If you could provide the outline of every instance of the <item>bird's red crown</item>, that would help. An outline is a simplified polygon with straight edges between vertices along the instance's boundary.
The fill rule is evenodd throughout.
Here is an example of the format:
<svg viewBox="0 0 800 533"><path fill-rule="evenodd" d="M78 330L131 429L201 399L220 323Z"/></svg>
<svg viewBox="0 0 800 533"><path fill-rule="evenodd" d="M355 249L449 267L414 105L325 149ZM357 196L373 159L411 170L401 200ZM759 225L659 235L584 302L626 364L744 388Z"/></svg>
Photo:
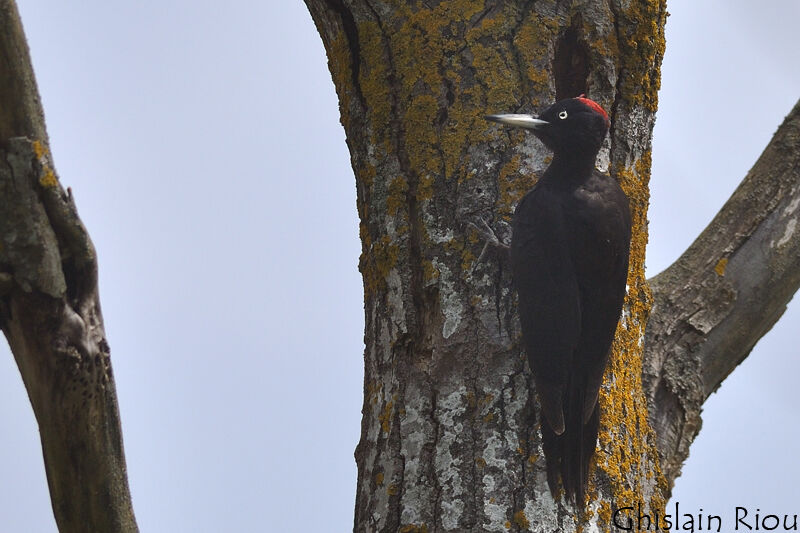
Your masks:
<svg viewBox="0 0 800 533"><path fill-rule="evenodd" d="M586 97L585 94L581 94L580 96L575 99L586 105L595 111L601 114L605 119L607 123L611 123L609 117L605 110L596 102Z"/></svg>

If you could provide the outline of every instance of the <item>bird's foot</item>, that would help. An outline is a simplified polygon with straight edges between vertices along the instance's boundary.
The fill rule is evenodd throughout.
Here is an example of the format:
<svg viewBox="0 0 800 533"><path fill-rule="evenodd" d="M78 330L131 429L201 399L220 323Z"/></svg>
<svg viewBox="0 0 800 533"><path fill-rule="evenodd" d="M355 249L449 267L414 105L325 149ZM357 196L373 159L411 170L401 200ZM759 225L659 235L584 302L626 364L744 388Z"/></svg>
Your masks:
<svg viewBox="0 0 800 533"><path fill-rule="evenodd" d="M510 245L507 240L500 237L490 225L482 217L476 217L472 220L466 222L475 229L478 234L485 242L481 252L474 264L478 264L482 261L488 251L491 247L502 250L506 252L510 251ZM504 229L508 228L508 223L502 222Z"/></svg>

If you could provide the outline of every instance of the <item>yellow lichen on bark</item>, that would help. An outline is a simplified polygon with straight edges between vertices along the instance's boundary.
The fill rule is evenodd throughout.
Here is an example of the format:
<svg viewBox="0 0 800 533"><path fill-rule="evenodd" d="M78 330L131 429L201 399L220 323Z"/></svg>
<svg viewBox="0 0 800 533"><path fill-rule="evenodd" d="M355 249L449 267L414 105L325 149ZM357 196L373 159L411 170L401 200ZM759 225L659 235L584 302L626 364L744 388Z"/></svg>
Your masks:
<svg viewBox="0 0 800 533"><path fill-rule="evenodd" d="M416 524L410 524L404 526L399 529L399 533L428 533L428 529L427 525L423 524L418 525Z"/></svg>
<svg viewBox="0 0 800 533"><path fill-rule="evenodd" d="M634 164L632 168L619 168L613 173L617 178L628 199L632 216L632 235L628 284L631 288L638 283L644 283L644 271L646 247L648 241L647 226L647 212L649 204L649 183L651 163L651 153L648 149ZM644 319L649 311L649 305L644 311Z"/></svg>
<svg viewBox="0 0 800 533"><path fill-rule="evenodd" d="M378 240L374 242L368 237L362 236L362 246L366 246L366 251L362 253L359 263L359 269L362 274L366 294L372 294L385 288L386 284L386 278L391 270L397 263L399 256L400 250L398 245L392 242L391 238L385 235Z"/></svg>
<svg viewBox="0 0 800 533"><path fill-rule="evenodd" d="M610 364L606 372L605 383L600 396L602 416L599 438L601 448L607 452L598 466L611 482L614 504L618 507L643 505L662 512L666 502L663 496L667 485L659 469L655 435L649 424L647 400L644 395L641 376L644 332L652 301L652 297L644 275L644 263L647 240L647 208L649 199L650 155L649 150L630 168L620 168L614 171L629 199L632 213L632 234L628 288L625 306L612 349ZM601 519L608 520L611 510L601 507ZM641 501L645 492L653 495L649 501ZM645 490L646 485L657 490Z"/></svg>
<svg viewBox="0 0 800 533"><path fill-rule="evenodd" d="M382 431L385 433L389 433L390 429L390 424L394 402L395 401L391 400L386 403L381 413L378 418L381 424Z"/></svg>
<svg viewBox="0 0 800 533"><path fill-rule="evenodd" d="M368 137L375 150L390 152L393 148L390 141L392 120L391 93L391 88L387 81L391 75L390 66L386 56L383 33L378 23L371 20L358 23L360 51L359 83L366 107L369 111ZM382 153L376 152L375 157L380 161Z"/></svg>
<svg viewBox="0 0 800 533"><path fill-rule="evenodd" d="M390 29L373 20L361 20L357 23L360 53L358 81L366 110L366 136L371 143L370 160L379 162L376 167L365 168L360 177L374 198L386 197L386 213L396 219L393 228L407 228L413 225L410 201L424 202L434 197L437 180L461 179L469 174L469 149L484 142L492 132L481 117L489 109L505 108L521 91L514 58L515 51L495 38L498 32L509 32L508 22L520 14L501 12L481 17L484 6L465 0L446 0L429 9L421 5L398 5L392 18L399 23ZM391 242L361 233L366 257L362 258L367 294L385 287L385 279L405 247L398 239L404 232L391 232L387 234ZM538 37L528 30L516 44L528 56L546 48L549 36ZM391 179L386 192L374 189L376 176L387 172L380 162L395 160L402 174ZM470 269L475 253L459 243L450 243L449 252L459 254L462 271ZM331 65L350 66L341 56L347 48L337 39ZM430 245L425 224L419 224L422 247ZM333 81L346 86L352 81L342 74ZM431 263L424 273L427 280L436 278ZM470 72L479 72L482 81L478 84Z"/></svg>
<svg viewBox="0 0 800 533"><path fill-rule="evenodd" d="M53 170L48 167L44 167L40 176L39 181L40 185L47 187L53 187L57 186L58 182L55 174Z"/></svg>
<svg viewBox="0 0 800 533"><path fill-rule="evenodd" d="M515 512L513 516L514 522L517 526L523 530L523 531L529 529L531 524L525 514L524 510L520 510Z"/></svg>
<svg viewBox="0 0 800 533"><path fill-rule="evenodd" d="M331 42L326 43L326 48L330 72L331 72L339 100L340 120L345 129L349 128L350 118L350 110L351 94L355 89L348 79L352 77L351 66L351 59L347 39L342 32L338 32Z"/></svg>
<svg viewBox="0 0 800 533"><path fill-rule="evenodd" d="M50 188L58 186L58 179L50 163L50 153L49 149L44 143L39 140L33 140L32 145L33 151L41 168L38 181L41 186Z"/></svg>
<svg viewBox="0 0 800 533"><path fill-rule="evenodd" d="M46 145L39 140L34 140L32 143L34 153L39 160L44 156L49 154L49 150Z"/></svg>
<svg viewBox="0 0 800 533"><path fill-rule="evenodd" d="M400 210L404 208L406 204L406 197L408 190L408 181L404 178L399 176L390 181L389 188L389 194L387 200L387 211L390 216L396 216Z"/></svg>
<svg viewBox="0 0 800 533"><path fill-rule="evenodd" d="M464 32L463 26L483 8L479 3L459 0L442 2L431 9L413 9L407 6L401 8L404 24L389 37L399 85L398 100L405 109L403 116L406 130L415 134L406 136L406 148L414 170L421 174L428 173L449 179L461 177L466 173L464 153L468 147L476 142L475 135L486 130L476 124L494 93L501 92L506 100L515 87L497 80L482 85L462 79L461 73L466 67L501 77L511 75L507 65L491 48L478 43L478 39L489 34L486 28L492 19L488 17L479 25ZM471 57L458 53L463 49L469 50ZM453 38L462 32L463 38ZM439 116L445 117L437 124Z"/></svg>
<svg viewBox="0 0 800 533"><path fill-rule="evenodd" d="M631 3L617 15L623 20L618 22L618 25L632 30L620 33L618 45L622 48L619 55L623 60L621 72L622 78L620 87L622 96L628 99L631 105L641 105L653 113L657 107L657 94L660 87L660 66L665 48L664 28L666 15L666 0L643 0Z"/></svg>
<svg viewBox="0 0 800 533"><path fill-rule="evenodd" d="M717 263L714 268L715 272L718 276L724 276L725 271L728 263L728 259L726 258L721 258Z"/></svg>
<svg viewBox="0 0 800 533"><path fill-rule="evenodd" d="M552 50L558 34L561 29L557 18L544 16L532 11L528 16L534 19L526 21L521 27L514 40L514 44L525 66L525 72L532 86L533 98L531 104L535 107L542 107L552 102L555 91L551 73Z"/></svg>

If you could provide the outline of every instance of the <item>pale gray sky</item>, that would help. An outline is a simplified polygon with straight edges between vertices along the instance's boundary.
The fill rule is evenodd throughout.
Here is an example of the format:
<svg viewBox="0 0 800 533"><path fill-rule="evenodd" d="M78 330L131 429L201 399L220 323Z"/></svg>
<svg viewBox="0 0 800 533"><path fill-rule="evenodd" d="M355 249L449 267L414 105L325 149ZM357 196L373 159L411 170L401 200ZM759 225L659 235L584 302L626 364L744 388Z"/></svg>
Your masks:
<svg viewBox="0 0 800 533"><path fill-rule="evenodd" d="M362 386L363 312L354 181L322 45L302 1L190 1L120 3L39 1L19 3L45 108L53 155L63 184L71 187L99 253L101 297L118 389L130 481L137 518L142 532L341 532L351 530L355 487L354 449L359 437ZM800 56L795 25L800 13L797 1L672 1L654 148L648 273L657 274L683 251L733 191L800 94ZM798 348L792 334L800 324L800 311L795 304L706 405L703 429L675 489L682 508L725 514L739 505L780 513L797 513L796 483L800 470L795 452L800 418L794 406ZM0 359L0 532L55 532L35 422L14 361L3 342Z"/></svg>

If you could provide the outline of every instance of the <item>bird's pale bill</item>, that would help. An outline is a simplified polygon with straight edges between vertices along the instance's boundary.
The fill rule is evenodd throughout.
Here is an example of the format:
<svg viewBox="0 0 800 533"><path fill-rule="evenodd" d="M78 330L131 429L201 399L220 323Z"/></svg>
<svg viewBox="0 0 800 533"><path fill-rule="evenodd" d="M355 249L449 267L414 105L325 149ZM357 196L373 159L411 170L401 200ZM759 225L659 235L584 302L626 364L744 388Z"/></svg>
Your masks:
<svg viewBox="0 0 800 533"><path fill-rule="evenodd" d="M484 119L494 122L507 125L529 129L537 129L550 123L530 115L526 114L495 114L495 115L486 115Z"/></svg>

